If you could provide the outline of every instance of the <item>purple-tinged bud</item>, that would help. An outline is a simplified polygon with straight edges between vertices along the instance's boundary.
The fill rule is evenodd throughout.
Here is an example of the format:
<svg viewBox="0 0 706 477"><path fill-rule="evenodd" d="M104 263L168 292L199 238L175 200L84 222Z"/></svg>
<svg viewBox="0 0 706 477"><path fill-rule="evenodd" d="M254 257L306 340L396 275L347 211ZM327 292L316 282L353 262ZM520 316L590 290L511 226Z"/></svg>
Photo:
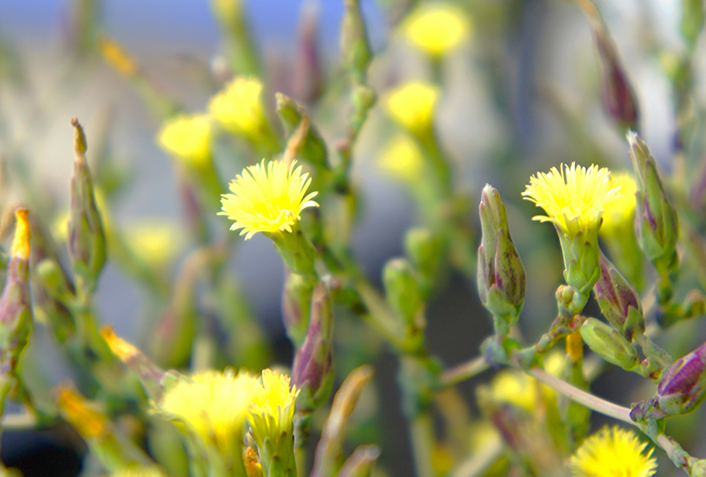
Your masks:
<svg viewBox="0 0 706 477"><path fill-rule="evenodd" d="M653 263L660 273L671 271L676 267L677 263L676 245L678 237L678 216L670 202L659 175L655 161L651 155L648 147L636 133L629 131L627 138L630 148L630 154L638 184L636 216L636 231L640 247L645 254Z"/></svg>
<svg viewBox="0 0 706 477"><path fill-rule="evenodd" d="M523 307L525 294L525 271L518 253L510 236L505 207L497 190L488 184L483 189L479 208L482 231L482 242L478 250L478 286L481 302L495 316L496 333L505 335L516 322Z"/></svg>
<svg viewBox="0 0 706 477"><path fill-rule="evenodd" d="M297 350L294 360L292 372L292 384L301 391L298 401L301 410L313 411L325 403L331 392L334 376L333 355L332 351L333 343L333 303L330 285L325 281L320 281L314 289L311 305L311 314L307 334L303 345Z"/></svg>
<svg viewBox="0 0 706 477"><path fill-rule="evenodd" d="M627 340L631 341L635 332L641 333L645 330L644 318L640 301L636 292L610 261L600 252L600 262L601 274L599 279L594 286L594 292L602 313L613 328L623 333Z"/></svg>
<svg viewBox="0 0 706 477"><path fill-rule="evenodd" d="M657 404L660 409L670 415L686 414L692 411L702 403L706 397L706 342L700 347L678 360L664 372L658 385L657 398Z"/></svg>
<svg viewBox="0 0 706 477"><path fill-rule="evenodd" d="M319 5L312 2L303 2L300 16L295 59L292 75L292 88L294 96L299 100L310 103L316 100L322 92L322 72L317 38L318 34L319 14Z"/></svg>
<svg viewBox="0 0 706 477"><path fill-rule="evenodd" d="M83 129L78 120L73 119L72 124L75 131L74 147L76 158L74 165L74 174L71 181L71 214L69 224L69 252L74 270L78 295L83 299L90 297L95 289L98 277L106 261L106 239L100 214L97 207L91 175L85 155L87 149L86 140Z"/></svg>
<svg viewBox="0 0 706 477"><path fill-rule="evenodd" d="M20 356L28 344L33 325L32 303L30 291L29 270L30 228L27 209L21 208L15 211L17 221L5 286L0 302L0 376L6 378L14 373Z"/></svg>

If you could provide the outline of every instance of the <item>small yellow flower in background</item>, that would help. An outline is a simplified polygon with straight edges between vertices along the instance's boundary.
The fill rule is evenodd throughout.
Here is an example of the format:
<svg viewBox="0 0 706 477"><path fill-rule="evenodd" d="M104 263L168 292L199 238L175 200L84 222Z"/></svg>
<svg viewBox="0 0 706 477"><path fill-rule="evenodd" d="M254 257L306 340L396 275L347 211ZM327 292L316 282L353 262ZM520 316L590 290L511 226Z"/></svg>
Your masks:
<svg viewBox="0 0 706 477"><path fill-rule="evenodd" d="M530 178L530 183L522 194L524 198L533 202L545 210L548 216L536 216L532 218L541 222L553 222L560 232L572 240L580 232L587 234L596 234L601 224L601 218L605 209L620 196L619 188L614 184L609 169L592 165L587 169L572 162L571 166L561 164L560 169L552 168L548 174L540 173Z"/></svg>
<svg viewBox="0 0 706 477"><path fill-rule="evenodd" d="M538 397L538 387L535 379L521 372L510 370L503 370L495 376L490 385L490 395L495 402L511 404L521 408L531 413L536 409Z"/></svg>
<svg viewBox="0 0 706 477"><path fill-rule="evenodd" d="M603 214L603 223L600 230L601 233L607 236L614 235L625 225L632 227L636 206L637 183L633 175L627 172L613 174L613 186L619 188L620 196L607 206Z"/></svg>
<svg viewBox="0 0 706 477"><path fill-rule="evenodd" d="M441 56L460 44L471 33L471 25L467 17L461 9L449 4L437 3L425 6L419 9L409 17L405 30L408 40L431 56Z"/></svg>
<svg viewBox="0 0 706 477"><path fill-rule="evenodd" d="M124 50L120 44L109 38L105 37L98 38L98 47L103 57L107 63L119 73L128 78L134 76L138 70L137 65L133 58Z"/></svg>
<svg viewBox="0 0 706 477"><path fill-rule="evenodd" d="M158 268L163 267L171 262L175 257L182 245L181 234L179 229L175 223L157 219L152 219L147 221L130 224L125 229L127 243L135 256L139 258L142 262L150 264Z"/></svg>
<svg viewBox="0 0 706 477"><path fill-rule="evenodd" d="M611 428L605 427L585 440L574 456L572 456L570 464L574 477L650 477L655 474L657 467L657 460L652 456L653 450L645 451L649 445L641 442L633 432L615 426Z"/></svg>
<svg viewBox="0 0 706 477"><path fill-rule="evenodd" d="M421 176L424 158L419 148L414 140L406 134L399 134L392 139L383 149L378 165L382 169L391 176L404 181L413 182L419 180Z"/></svg>
<svg viewBox="0 0 706 477"><path fill-rule="evenodd" d="M148 467L139 467L124 469L117 471L109 475L112 477L166 477L166 475L159 467L153 466Z"/></svg>
<svg viewBox="0 0 706 477"><path fill-rule="evenodd" d="M410 82L399 87L390 93L387 99L386 105L389 112L393 119L411 132L417 134L423 133L431 128L432 120L439 95L439 89L431 84L419 82Z"/></svg>
<svg viewBox="0 0 706 477"><path fill-rule="evenodd" d="M306 193L311 181L308 173L302 174L302 166L296 167L296 160L289 163L274 160L266 163L264 159L261 163L248 167L230 183L230 193L221 195L222 211L218 215L224 215L234 222L230 230L242 229L240 235L246 235L245 240L249 239L258 232L266 232L273 233L279 231L291 232L293 227L301 218L300 214L306 208L319 206L313 199L319 192Z"/></svg>
<svg viewBox="0 0 706 477"><path fill-rule="evenodd" d="M236 373L232 368L224 371L207 371L178 381L167 390L156 406L156 412L169 419L180 422L206 446L214 446L225 455L231 455L235 452L240 452L243 434L243 427L250 405L263 391L259 379L246 372Z"/></svg>
<svg viewBox="0 0 706 477"><path fill-rule="evenodd" d="M250 408L250 421L254 438L259 447L264 446L264 441L267 437L273 442L279 439L284 435L292 435L294 408L295 400L299 391L292 387L289 376L265 368L261 374L263 393L256 396Z"/></svg>
<svg viewBox="0 0 706 477"><path fill-rule="evenodd" d="M252 139L262 134L268 127L261 98L263 85L257 78L237 77L225 89L212 98L209 104L209 111L226 129L235 134L242 134Z"/></svg>
<svg viewBox="0 0 706 477"><path fill-rule="evenodd" d="M57 403L62 415L79 433L82 437L86 439L100 436L108 432L108 420L103 414L91 408L88 401L68 386L60 385L56 389Z"/></svg>
<svg viewBox="0 0 706 477"><path fill-rule="evenodd" d="M212 122L208 115L180 115L165 122L158 135L158 141L161 147L171 154L193 166L199 166L210 161L211 153L211 146L213 134Z"/></svg>

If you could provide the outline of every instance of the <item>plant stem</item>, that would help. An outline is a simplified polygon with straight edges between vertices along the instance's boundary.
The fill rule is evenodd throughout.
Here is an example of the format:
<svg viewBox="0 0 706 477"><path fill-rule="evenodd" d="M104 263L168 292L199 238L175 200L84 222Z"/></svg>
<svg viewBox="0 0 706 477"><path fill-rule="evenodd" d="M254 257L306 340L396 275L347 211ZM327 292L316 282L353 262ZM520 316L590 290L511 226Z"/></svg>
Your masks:
<svg viewBox="0 0 706 477"><path fill-rule="evenodd" d="M411 438L416 474L417 477L435 477L436 474L433 467L432 458L432 452L434 444L434 433L433 424L429 412L424 412L413 419L410 425Z"/></svg>
<svg viewBox="0 0 706 477"><path fill-rule="evenodd" d="M471 378L489 369L489 365L483 356L479 356L466 362L444 371L439 378L439 384L442 388L454 385Z"/></svg>
<svg viewBox="0 0 706 477"><path fill-rule="evenodd" d="M496 435L493 439L487 442L467 459L462 462L451 474L451 477L476 477L484 474L484 473L502 454L504 447L502 439Z"/></svg>
<svg viewBox="0 0 706 477"><path fill-rule="evenodd" d="M630 417L630 409L607 401L592 394L582 390L548 373L540 368L532 368L527 372L540 381L573 400L595 411L633 425L638 425Z"/></svg>

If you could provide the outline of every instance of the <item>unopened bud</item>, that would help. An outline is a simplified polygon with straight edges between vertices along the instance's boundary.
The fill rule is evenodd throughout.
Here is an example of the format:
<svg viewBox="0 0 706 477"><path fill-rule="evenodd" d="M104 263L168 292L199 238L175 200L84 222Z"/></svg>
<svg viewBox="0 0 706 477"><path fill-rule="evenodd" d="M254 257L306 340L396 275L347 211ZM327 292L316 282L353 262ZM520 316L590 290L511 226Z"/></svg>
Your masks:
<svg viewBox="0 0 706 477"><path fill-rule="evenodd" d="M76 157L74 164L74 174L71 181L71 215L69 223L69 252L76 277L77 287L80 296L87 297L93 293L100 273L106 261L106 240L101 218L96 203L91 175L85 158L86 146L86 140L81 126L75 118L72 122L75 132L74 146Z"/></svg>
<svg viewBox="0 0 706 477"><path fill-rule="evenodd" d="M640 301L637 293L610 261L601 253L600 257L601 275L594 287L594 292L602 313L610 324L617 330L623 333L627 340L631 341L635 332L641 333L645 330L644 318Z"/></svg>
<svg viewBox="0 0 706 477"><path fill-rule="evenodd" d="M676 245L678 234L678 216L670 202L659 175L655 161L651 155L648 147L636 133L630 131L627 136L630 148L630 154L638 184L636 216L636 228L638 240L640 247L647 257L653 262L660 272L671 271L676 265L677 260Z"/></svg>
<svg viewBox="0 0 706 477"><path fill-rule="evenodd" d="M698 407L706 398L706 342L700 347L674 362L663 374L658 386L657 397L658 408L671 415L689 413Z"/></svg>
<svg viewBox="0 0 706 477"><path fill-rule="evenodd" d="M276 93L276 110L285 129L285 133L289 136L293 136L299 128L305 128L302 135L301 143L297 148L297 155L317 168L328 168L328 154L324 140L316 129L310 122L308 115L304 108L288 97L281 93Z"/></svg>
<svg viewBox="0 0 706 477"><path fill-rule="evenodd" d="M334 373L332 348L333 344L333 304L330 286L324 281L320 281L315 287L312 298L311 315L307 335L303 345L297 350L294 360L292 374L292 383L296 388L301 390L299 401L306 410L312 411L325 403L330 394L333 382Z"/></svg>
<svg viewBox="0 0 706 477"><path fill-rule="evenodd" d="M312 2L304 2L302 6L298 29L296 53L292 75L292 89L296 98L306 102L311 102L317 99L322 91L322 77L321 64L317 39L318 35L319 15L319 5Z"/></svg>
<svg viewBox="0 0 706 477"><path fill-rule="evenodd" d="M72 295L72 294L65 276L61 267L53 258L45 258L34 267L34 273L38 281L48 294L53 298L59 300L66 304Z"/></svg>
<svg viewBox="0 0 706 477"><path fill-rule="evenodd" d="M510 236L505 207L497 190L487 184L483 190L479 207L482 231L482 242L478 250L478 285L481 302L493 315L504 322L504 330L499 330L503 335L508 333L510 327L515 324L523 307L525 294L525 271L518 253ZM496 318L496 329L499 324Z"/></svg>
<svg viewBox="0 0 706 477"><path fill-rule="evenodd" d="M630 370L636 367L639 362L639 357L636 349L625 338L621 333L615 330L608 325L594 318L588 318L581 327L580 332L582 338L588 345L591 350L599 355L607 361L621 367L626 370Z"/></svg>
<svg viewBox="0 0 706 477"><path fill-rule="evenodd" d="M405 252L410 258L414 267L418 270L420 278L420 284L424 297L426 298L434 285L437 274L442 264L442 256L445 245L443 239L426 228L413 228L406 233L404 241L404 248Z"/></svg>
<svg viewBox="0 0 706 477"><path fill-rule="evenodd" d="M387 301L403 320L408 333L415 334L422 331L425 326L423 312L424 306L419 289L418 280L414 269L409 261L403 258L397 258L387 262L383 270L383 280Z"/></svg>
<svg viewBox="0 0 706 477"><path fill-rule="evenodd" d="M360 83L365 77L367 67L372 58L372 53L368 42L366 30L360 7L360 0L344 0L344 7L345 9L341 26L340 53L344 67L349 70L355 82Z"/></svg>

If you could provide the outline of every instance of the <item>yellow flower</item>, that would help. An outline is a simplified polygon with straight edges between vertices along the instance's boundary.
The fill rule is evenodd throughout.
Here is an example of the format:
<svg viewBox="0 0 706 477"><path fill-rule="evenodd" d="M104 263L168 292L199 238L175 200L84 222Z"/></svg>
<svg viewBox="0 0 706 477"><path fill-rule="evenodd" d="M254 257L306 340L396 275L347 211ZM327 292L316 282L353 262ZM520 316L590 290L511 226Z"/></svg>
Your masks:
<svg viewBox="0 0 706 477"><path fill-rule="evenodd" d="M504 370L497 374L490 384L490 395L494 401L501 403L505 403L514 405L532 413L537 406L538 392L537 382L534 378L530 377L523 373L512 370Z"/></svg>
<svg viewBox="0 0 706 477"><path fill-rule="evenodd" d="M572 456L570 463L574 476L579 477L649 477L655 474L657 467L657 462L652 456L653 449L645 453L648 444L640 442L634 433L615 426L611 428L605 427L585 440L574 456Z"/></svg>
<svg viewBox="0 0 706 477"><path fill-rule="evenodd" d="M225 128L235 134L242 134L252 139L260 135L268 128L263 106L260 98L263 87L262 83L256 78L238 77L231 82L225 89L212 98L209 104L209 111Z"/></svg>
<svg viewBox="0 0 706 477"><path fill-rule="evenodd" d="M218 215L224 215L234 222L230 230L243 229L240 235L246 235L245 240L249 239L258 232L266 232L273 233L279 231L291 232L293 227L301 218L300 213L306 208L319 206L312 199L319 192L306 193L311 181L307 173L303 174L301 166L295 168L296 162L271 161L266 164L264 158L261 163L248 167L229 184L231 193L221 195L222 211Z"/></svg>
<svg viewBox="0 0 706 477"><path fill-rule="evenodd" d="M421 175L423 163L423 158L422 154L414 140L406 134L401 134L394 137L384 148L380 159L378 165L390 175L401 180L412 182L418 180Z"/></svg>
<svg viewBox="0 0 706 477"><path fill-rule="evenodd" d="M28 210L25 208L19 208L15 210L16 226L11 251L11 256L23 259L28 259L30 250L30 236L31 234L28 216Z"/></svg>
<svg viewBox="0 0 706 477"><path fill-rule="evenodd" d="M163 397L156 405L156 411L166 418L180 422L207 447L214 447L221 451L224 456L233 455L241 452L243 433L243 427L250 405L263 391L261 384L257 378L246 372L237 373L231 368L222 372L216 371L207 371L188 378L183 378L167 389Z"/></svg>
<svg viewBox="0 0 706 477"><path fill-rule="evenodd" d="M637 184L633 175L627 172L613 174L613 179L614 187L618 187L620 192L620 196L607 206L603 214L603 222L600 231L603 235L609 236L614 235L619 232L626 223L628 227L632 227L636 206L636 202Z"/></svg>
<svg viewBox="0 0 706 477"><path fill-rule="evenodd" d="M159 467L153 466L148 467L138 467L123 469L116 472L111 473L111 477L166 477L166 475Z"/></svg>
<svg viewBox="0 0 706 477"><path fill-rule="evenodd" d="M158 136L159 145L177 158L185 161L192 166L200 166L210 161L211 154L212 128L211 119L206 115L180 115L165 122Z"/></svg>
<svg viewBox="0 0 706 477"><path fill-rule="evenodd" d="M145 221L132 224L126 228L127 242L134 255L138 257L142 262L161 268L170 263L180 249L182 245L181 235L179 229L175 223L157 219L151 219Z"/></svg>
<svg viewBox="0 0 706 477"><path fill-rule="evenodd" d="M401 125L406 128L411 132L417 134L422 133L431 128L434 111L439 95L439 90L434 86L429 84L418 82L410 82L394 90L387 98L387 108L392 117Z"/></svg>
<svg viewBox="0 0 706 477"><path fill-rule="evenodd" d="M441 56L458 45L471 32L471 25L464 13L452 5L440 3L430 5L416 11L409 19L405 28L408 39L415 45L430 55L435 56Z"/></svg>
<svg viewBox="0 0 706 477"><path fill-rule="evenodd" d="M290 377L265 368L262 372L261 378L264 392L255 398L250 408L250 421L254 438L259 447L264 446L264 441L267 437L274 443L285 435L292 436L294 408L295 399L299 391L290 385Z"/></svg>
<svg viewBox="0 0 706 477"><path fill-rule="evenodd" d="M614 184L608 169L592 165L587 169L572 162L571 166L563 164L559 170L552 168L548 174L540 173L530 178L530 183L522 194L524 198L533 202L544 209L548 216L536 216L532 218L541 222L553 222L560 232L571 240L580 232L589 235L597 234L604 210L619 197L619 190Z"/></svg>

